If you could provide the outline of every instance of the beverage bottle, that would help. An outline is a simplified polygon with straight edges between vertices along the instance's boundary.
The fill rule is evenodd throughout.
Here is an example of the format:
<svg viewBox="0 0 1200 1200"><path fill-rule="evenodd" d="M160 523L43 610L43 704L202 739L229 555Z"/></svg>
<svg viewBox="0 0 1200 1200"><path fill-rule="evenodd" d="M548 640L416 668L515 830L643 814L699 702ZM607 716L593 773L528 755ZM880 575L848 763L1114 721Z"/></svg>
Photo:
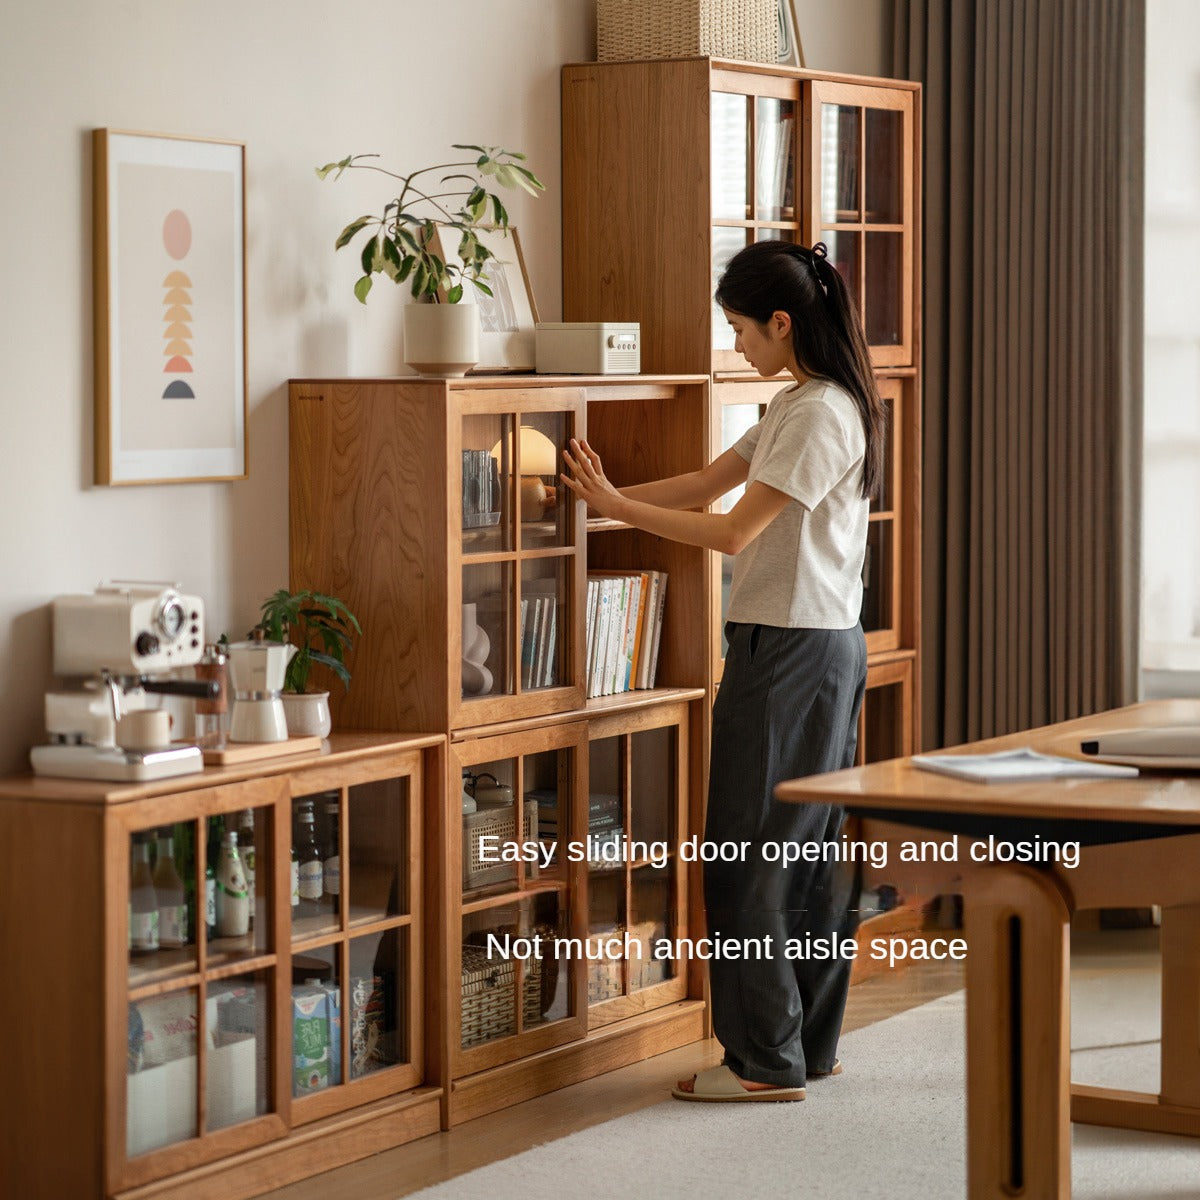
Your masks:
<svg viewBox="0 0 1200 1200"><path fill-rule="evenodd" d="M299 828L296 847L298 871L299 916L320 915L324 882L323 861L321 851L316 839L313 805L310 801L302 804L299 811Z"/></svg>
<svg viewBox="0 0 1200 1200"><path fill-rule="evenodd" d="M220 852L221 817L209 817L206 851L205 890L205 920L207 937L211 940L216 934L216 873Z"/></svg>
<svg viewBox="0 0 1200 1200"><path fill-rule="evenodd" d="M339 845L340 831L339 815L340 811L340 792L334 791L326 794L324 805L326 835L323 848L323 888L325 896L331 898L333 912L337 911L340 888L340 849Z"/></svg>
<svg viewBox="0 0 1200 1200"><path fill-rule="evenodd" d="M248 891L250 921L252 926L255 915L256 869L256 855L254 835L254 809L244 809L240 816L238 832L238 844Z"/></svg>
<svg viewBox="0 0 1200 1200"><path fill-rule="evenodd" d="M216 932L219 937L241 937L249 932L249 900L245 874L238 850L237 832L230 830L224 833L216 875Z"/></svg>
<svg viewBox="0 0 1200 1200"><path fill-rule="evenodd" d="M159 947L159 918L158 903L151 872L148 841L139 835L132 840L129 903L130 950L135 953L147 953L157 951Z"/></svg>
<svg viewBox="0 0 1200 1200"><path fill-rule="evenodd" d="M153 876L153 883L157 899L159 944L164 948L178 948L187 944L187 911L183 881L176 866L174 854L173 831L170 827L159 829L157 835L157 853Z"/></svg>

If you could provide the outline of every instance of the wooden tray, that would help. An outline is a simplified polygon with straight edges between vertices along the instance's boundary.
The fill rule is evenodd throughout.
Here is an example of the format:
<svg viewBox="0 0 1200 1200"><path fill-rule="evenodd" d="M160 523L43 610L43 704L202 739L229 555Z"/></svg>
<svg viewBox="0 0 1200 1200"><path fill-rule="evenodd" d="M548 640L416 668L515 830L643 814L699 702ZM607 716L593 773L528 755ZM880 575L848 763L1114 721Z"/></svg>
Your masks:
<svg viewBox="0 0 1200 1200"><path fill-rule="evenodd" d="M230 743L223 747L203 747L202 751L205 765L235 765L250 762L317 751L321 748L323 739L315 735L288 738L286 741L266 743Z"/></svg>

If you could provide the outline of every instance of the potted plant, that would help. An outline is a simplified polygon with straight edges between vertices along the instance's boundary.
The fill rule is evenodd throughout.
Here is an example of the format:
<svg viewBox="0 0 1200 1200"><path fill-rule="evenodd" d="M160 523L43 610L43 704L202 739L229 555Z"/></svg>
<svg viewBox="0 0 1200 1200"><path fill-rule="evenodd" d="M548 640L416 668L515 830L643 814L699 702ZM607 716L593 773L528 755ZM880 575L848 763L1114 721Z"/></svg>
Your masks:
<svg viewBox="0 0 1200 1200"><path fill-rule="evenodd" d="M377 273L400 285L408 285L414 302L404 307L405 360L422 374L461 375L478 360L479 320L475 306L461 304L467 284L490 296L486 267L493 254L480 237L481 230L507 235L509 216L501 198L488 187L518 188L536 196L545 186L523 163L525 155L496 147L455 144L454 149L473 153L473 159L436 164L399 175L378 165L374 154L353 155L317 168L318 177L339 179L348 170L372 170L396 181L392 198L385 203L382 212L358 217L342 230L335 243L336 250L348 245L362 232L368 234L359 255L363 272L353 287L356 297L364 304ZM451 256L442 248L442 232L455 248ZM436 177L437 183L425 182L424 176Z"/></svg>
<svg viewBox="0 0 1200 1200"><path fill-rule="evenodd" d="M348 690L351 676L344 658L353 645L353 635L361 635L360 623L341 600L310 590L294 592L281 588L262 603L260 620L255 628L271 641L292 642L298 649L286 667L283 697L289 736L314 734L325 737L331 729L328 691L309 691L310 674L315 663L332 671Z"/></svg>

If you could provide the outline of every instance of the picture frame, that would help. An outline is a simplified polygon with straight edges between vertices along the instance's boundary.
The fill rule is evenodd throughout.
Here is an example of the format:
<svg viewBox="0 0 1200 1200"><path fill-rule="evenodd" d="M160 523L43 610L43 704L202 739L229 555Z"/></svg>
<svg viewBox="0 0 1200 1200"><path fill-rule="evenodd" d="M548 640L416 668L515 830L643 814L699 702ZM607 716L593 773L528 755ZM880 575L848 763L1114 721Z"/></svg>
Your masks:
<svg viewBox="0 0 1200 1200"><path fill-rule="evenodd" d="M517 228L510 225L505 228L490 226L478 226L481 239L494 256L487 262L484 281L495 294L490 298L468 281L464 283L462 303L474 304L480 308L479 360L470 373L515 372L532 372L535 367L535 327L539 319L537 305L530 283ZM436 230L437 251L446 262L457 263L456 246L448 245L449 238L439 225Z"/></svg>
<svg viewBox="0 0 1200 1200"><path fill-rule="evenodd" d="M805 61L795 11L794 0L777 0L778 26L778 65L805 68Z"/></svg>
<svg viewBox="0 0 1200 1200"><path fill-rule="evenodd" d="M95 387L94 472L96 484L105 486L237 480L248 476L245 230L245 144L240 142L102 128L93 130Z"/></svg>

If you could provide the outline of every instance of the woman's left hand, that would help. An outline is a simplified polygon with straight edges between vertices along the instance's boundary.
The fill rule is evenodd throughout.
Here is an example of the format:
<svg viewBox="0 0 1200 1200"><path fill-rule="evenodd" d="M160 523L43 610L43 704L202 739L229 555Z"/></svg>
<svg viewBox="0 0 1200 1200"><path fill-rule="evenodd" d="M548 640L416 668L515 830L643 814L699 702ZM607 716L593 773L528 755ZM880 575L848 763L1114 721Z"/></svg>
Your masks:
<svg viewBox="0 0 1200 1200"><path fill-rule="evenodd" d="M571 438L570 449L563 451L563 458L571 474L560 474L561 481L600 516L614 517L622 499L621 495L605 476L600 457L586 442Z"/></svg>

